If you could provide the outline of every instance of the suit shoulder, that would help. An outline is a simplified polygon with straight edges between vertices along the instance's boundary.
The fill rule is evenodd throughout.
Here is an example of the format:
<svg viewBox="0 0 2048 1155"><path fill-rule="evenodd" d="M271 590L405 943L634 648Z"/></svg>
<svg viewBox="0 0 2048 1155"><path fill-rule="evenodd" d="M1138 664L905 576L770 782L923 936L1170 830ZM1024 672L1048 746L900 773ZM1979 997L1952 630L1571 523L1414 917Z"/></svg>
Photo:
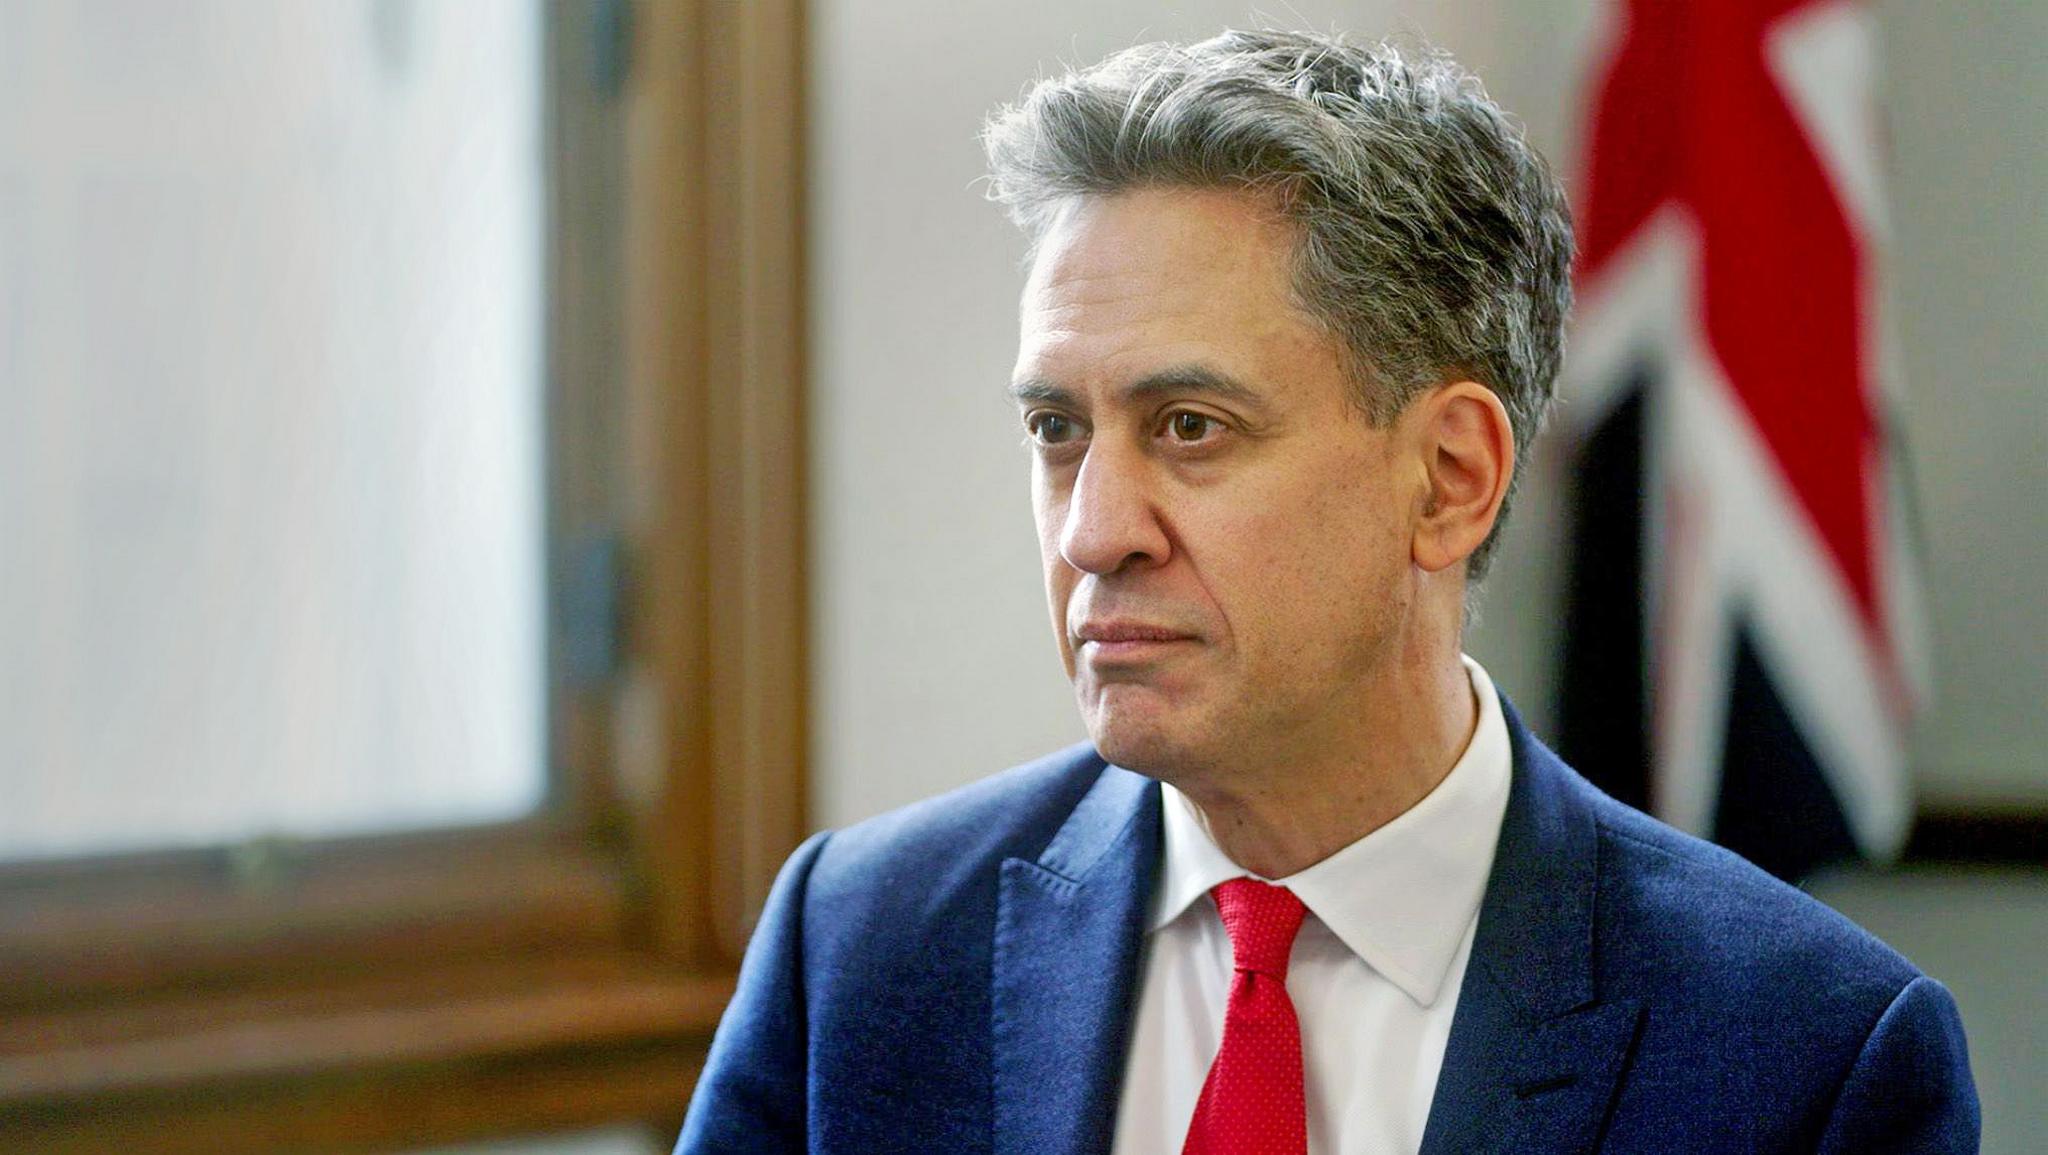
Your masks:
<svg viewBox="0 0 2048 1155"><path fill-rule="evenodd" d="M1649 970L1674 962L1700 992L1840 1003L1845 1013L1876 1015L1921 972L1903 956L1838 912L1728 850L1683 833L1602 795L1595 806L1599 834L1601 923L1615 931L1606 937L1604 950Z"/></svg>
<svg viewBox="0 0 2048 1155"><path fill-rule="evenodd" d="M935 868L951 863L984 862L1013 856L1035 858L1106 767L1091 745L1084 742L834 832L821 855L819 869L823 874L864 876L876 871Z"/></svg>

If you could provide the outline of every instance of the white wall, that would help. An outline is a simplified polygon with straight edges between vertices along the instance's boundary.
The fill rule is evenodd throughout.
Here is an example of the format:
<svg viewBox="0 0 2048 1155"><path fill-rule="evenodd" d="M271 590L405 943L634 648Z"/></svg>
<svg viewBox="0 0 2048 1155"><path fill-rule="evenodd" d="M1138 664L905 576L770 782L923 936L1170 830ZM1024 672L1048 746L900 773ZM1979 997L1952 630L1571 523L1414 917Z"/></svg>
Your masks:
<svg viewBox="0 0 2048 1155"><path fill-rule="evenodd" d="M1898 248L1896 290L1907 381L1907 429L1925 521L1936 698L1920 729L1916 761L1919 785L1930 803L2020 803L2048 809L2048 715L2039 706L2048 675L2048 340L2048 139L2039 120L2048 100L2048 6L2032 0L1973 0L1955 5L1892 0L1883 4L1893 159L1891 185Z"/></svg>

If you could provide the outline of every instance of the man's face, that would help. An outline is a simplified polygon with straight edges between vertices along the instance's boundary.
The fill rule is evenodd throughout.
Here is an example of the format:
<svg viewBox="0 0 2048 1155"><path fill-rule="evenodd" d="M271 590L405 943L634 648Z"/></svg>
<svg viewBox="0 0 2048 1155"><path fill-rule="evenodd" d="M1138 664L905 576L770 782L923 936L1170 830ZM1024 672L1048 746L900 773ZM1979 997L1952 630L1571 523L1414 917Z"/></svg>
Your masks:
<svg viewBox="0 0 2048 1155"><path fill-rule="evenodd" d="M1396 665L1416 591L1410 544L1428 482L1401 419L1375 430L1353 404L1338 341L1292 303L1294 232L1252 194L1224 191L1144 190L1076 200L1043 240L1022 301L1020 352L1013 384L1034 454L1033 497L1050 607L1063 660L1097 748L1114 763L1171 779L1195 778L1334 741Z"/></svg>

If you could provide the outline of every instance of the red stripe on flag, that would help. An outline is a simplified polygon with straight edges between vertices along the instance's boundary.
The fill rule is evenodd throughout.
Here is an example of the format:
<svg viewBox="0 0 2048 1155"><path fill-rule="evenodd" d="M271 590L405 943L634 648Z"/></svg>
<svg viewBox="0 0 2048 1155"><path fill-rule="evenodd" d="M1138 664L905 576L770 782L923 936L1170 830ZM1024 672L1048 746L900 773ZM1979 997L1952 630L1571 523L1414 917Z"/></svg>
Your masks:
<svg viewBox="0 0 2048 1155"><path fill-rule="evenodd" d="M1767 30L1801 0L1636 0L1629 6L1623 38L1597 89L1586 182L1580 191L1581 281L1597 280L1636 231L1665 203L1681 204L1700 229L1702 325L1707 342L1846 583L1873 639L1884 642L1873 542L1878 488L1866 474L1878 457L1863 333L1861 256L1848 213L1767 62Z"/></svg>

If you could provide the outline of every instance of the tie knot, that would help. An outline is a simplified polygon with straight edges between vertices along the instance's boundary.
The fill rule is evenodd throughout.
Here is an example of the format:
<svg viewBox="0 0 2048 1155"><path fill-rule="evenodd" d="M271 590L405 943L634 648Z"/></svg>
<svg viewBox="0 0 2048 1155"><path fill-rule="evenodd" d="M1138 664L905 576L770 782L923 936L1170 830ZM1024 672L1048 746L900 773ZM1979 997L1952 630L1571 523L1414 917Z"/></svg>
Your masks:
<svg viewBox="0 0 2048 1155"><path fill-rule="evenodd" d="M1235 969L1263 973L1282 979L1286 976L1292 944L1307 910L1293 891L1245 877L1218 884L1212 892L1233 947Z"/></svg>

